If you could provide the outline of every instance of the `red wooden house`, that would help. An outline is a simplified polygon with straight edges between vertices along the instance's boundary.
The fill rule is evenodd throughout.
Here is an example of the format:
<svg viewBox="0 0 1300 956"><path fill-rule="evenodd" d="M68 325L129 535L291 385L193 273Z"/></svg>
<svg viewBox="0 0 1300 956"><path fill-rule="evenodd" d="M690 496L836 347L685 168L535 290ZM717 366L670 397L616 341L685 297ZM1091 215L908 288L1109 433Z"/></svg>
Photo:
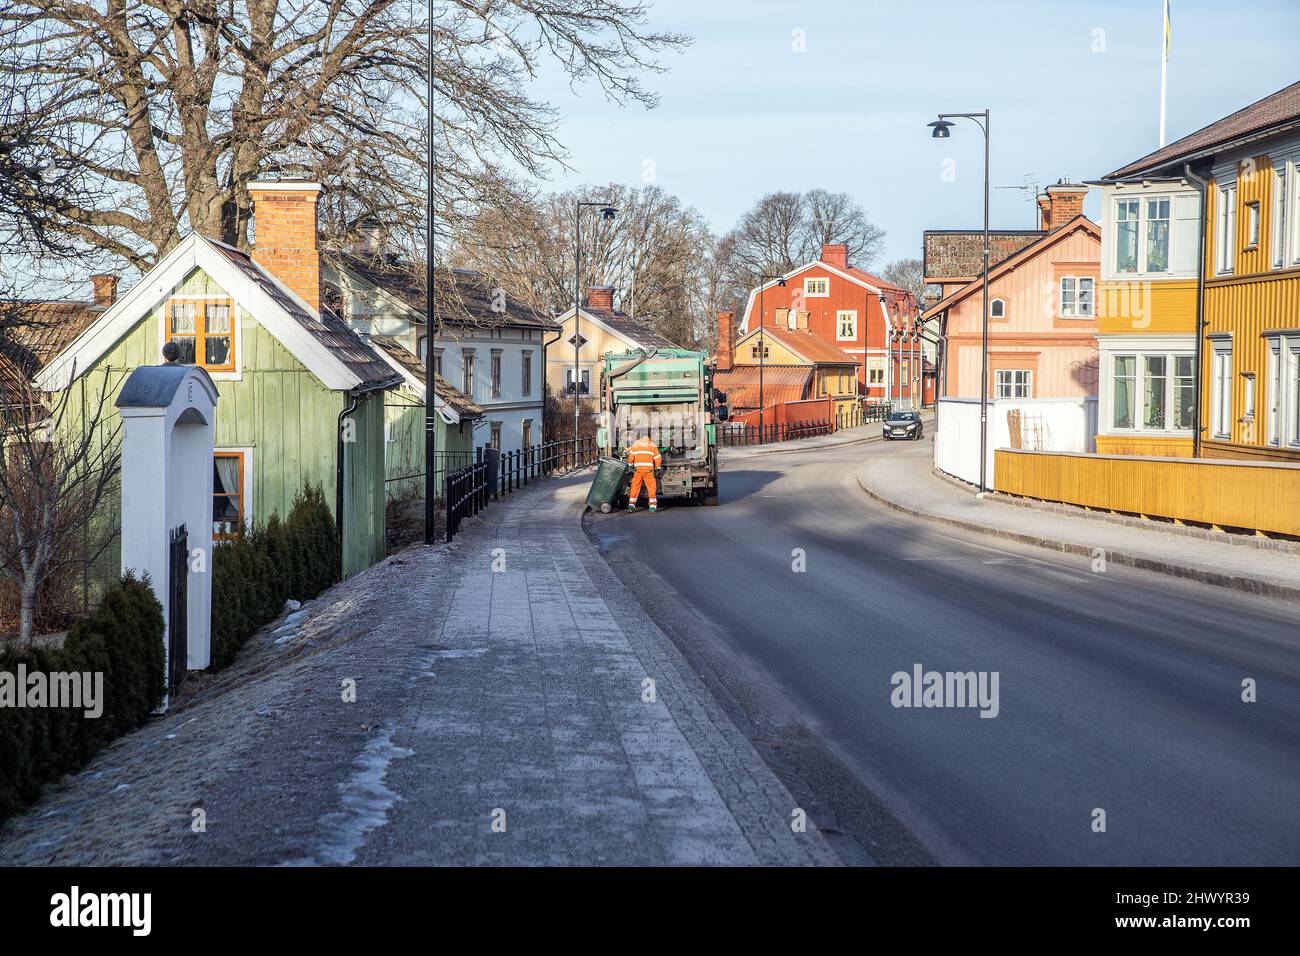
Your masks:
<svg viewBox="0 0 1300 956"><path fill-rule="evenodd" d="M762 326L808 330L855 360L860 395L875 400L909 400L913 383L917 384L919 398L919 350L905 346L901 354L896 343L890 348L888 333L902 326L912 327L918 318L918 304L911 293L849 264L845 244L823 244L820 259L804 264L754 290L749 295L737 339L760 326L760 305Z"/></svg>

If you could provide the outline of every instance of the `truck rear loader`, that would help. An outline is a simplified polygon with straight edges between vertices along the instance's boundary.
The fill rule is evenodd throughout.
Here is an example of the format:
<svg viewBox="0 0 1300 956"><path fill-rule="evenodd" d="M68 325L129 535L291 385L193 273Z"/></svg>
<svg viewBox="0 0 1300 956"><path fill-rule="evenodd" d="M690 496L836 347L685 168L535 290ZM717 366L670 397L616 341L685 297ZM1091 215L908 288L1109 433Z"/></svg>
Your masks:
<svg viewBox="0 0 1300 956"><path fill-rule="evenodd" d="M600 380L597 440L602 456L624 458L628 447L645 433L658 445L663 461L658 487L658 496L685 498L704 505L718 505L718 467L715 424L728 419L725 395L713 389L712 370L705 352L673 348L605 354Z"/></svg>

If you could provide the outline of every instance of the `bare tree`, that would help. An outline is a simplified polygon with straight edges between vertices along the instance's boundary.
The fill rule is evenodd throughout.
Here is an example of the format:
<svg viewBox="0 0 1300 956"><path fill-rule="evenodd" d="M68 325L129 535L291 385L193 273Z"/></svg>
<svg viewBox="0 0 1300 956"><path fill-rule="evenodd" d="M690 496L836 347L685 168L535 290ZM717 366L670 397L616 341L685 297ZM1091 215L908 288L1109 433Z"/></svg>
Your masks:
<svg viewBox="0 0 1300 956"><path fill-rule="evenodd" d="M99 388L69 389L52 396L37 392L29 383L36 362L33 349L11 331L0 339L0 579L18 591L18 643L29 644L42 611L67 607L67 586L72 575L93 566L115 538L114 523L102 508L117 495L120 475L120 419L105 413L108 379ZM32 306L11 299L0 305L1 311L30 310ZM33 329L33 324L12 320L9 329Z"/></svg>
<svg viewBox="0 0 1300 956"><path fill-rule="evenodd" d="M741 217L736 226L718 244L719 267L725 289L724 298L737 306L750 289L757 285L761 276L783 274L801 263L817 259L825 242L846 244L850 263L862 267L869 266L878 254L883 242L884 231L870 221L862 207L847 194L815 189L805 193L777 192L765 195Z"/></svg>
<svg viewBox="0 0 1300 956"><path fill-rule="evenodd" d="M620 211L613 221L591 215L583 220L581 292L593 285L612 285L620 308L674 342L689 346L709 338L708 314L712 303L709 276L713 261L713 238L702 215L656 185L635 188L611 184L520 201L509 207L486 210L460 237L451 257L452 264L491 275L513 297L541 315L556 315L573 306L575 275L575 202L580 199L608 201Z"/></svg>
<svg viewBox="0 0 1300 956"><path fill-rule="evenodd" d="M926 289L924 279L922 259L914 258L903 258L889 263L883 270L881 274L882 278L907 291L912 293L917 303L921 303Z"/></svg>
<svg viewBox="0 0 1300 956"><path fill-rule="evenodd" d="M249 181L262 176L303 175L323 181L331 191L322 212L339 242L352 242L360 219L377 214L418 243L425 192L424 150L430 134L436 146L438 212L452 227L509 184L508 168L527 176L562 158L552 107L528 95L528 85L547 63L560 65L574 82L591 82L614 100L656 104L637 76L660 69L656 56L684 45L684 36L646 30L647 5L635 0L443 0L434 24L435 129L425 123L426 30L423 5L383 0L108 0L100 6L77 0L14 0L0 14L0 34L7 46L0 76L29 91L21 110L27 121L23 150L52 161L55 174L73 178L103 200L83 203L74 197L40 207L40 229L145 269L191 230L246 248L250 239Z"/></svg>

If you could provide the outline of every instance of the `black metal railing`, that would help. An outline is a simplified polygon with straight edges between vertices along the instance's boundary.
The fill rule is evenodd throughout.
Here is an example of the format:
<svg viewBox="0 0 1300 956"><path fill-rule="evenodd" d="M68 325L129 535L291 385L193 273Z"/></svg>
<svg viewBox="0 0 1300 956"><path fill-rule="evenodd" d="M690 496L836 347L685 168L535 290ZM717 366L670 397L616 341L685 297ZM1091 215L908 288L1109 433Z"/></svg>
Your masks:
<svg viewBox="0 0 1300 956"><path fill-rule="evenodd" d="M458 530L461 520L478 514L493 500L516 490L539 478L582 468L594 464L600 453L593 437L579 439L576 445L572 439L541 443L503 453L493 449L478 449L478 461L447 474L445 483L446 521L446 538L450 542Z"/></svg>
<svg viewBox="0 0 1300 956"><path fill-rule="evenodd" d="M425 472L423 471L409 473L385 478L386 498L390 500L412 497L423 497ZM445 476L474 462L475 458L473 451L448 451L440 450L435 453L434 485L437 489L445 486Z"/></svg>
<svg viewBox="0 0 1300 956"><path fill-rule="evenodd" d="M767 444L832 434L837 431L885 420L893 406L883 403L874 403L838 413L833 418L759 425L740 423L731 423L717 427L717 442L720 447L731 447Z"/></svg>

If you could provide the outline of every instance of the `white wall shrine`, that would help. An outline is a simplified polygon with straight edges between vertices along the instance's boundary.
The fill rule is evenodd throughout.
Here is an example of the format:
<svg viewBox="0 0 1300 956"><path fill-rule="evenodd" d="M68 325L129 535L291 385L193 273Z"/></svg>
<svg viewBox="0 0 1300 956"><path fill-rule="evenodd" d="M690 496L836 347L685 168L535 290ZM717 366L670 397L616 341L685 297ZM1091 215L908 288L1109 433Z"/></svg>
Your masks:
<svg viewBox="0 0 1300 956"><path fill-rule="evenodd" d="M185 603L185 670L199 670L209 666L211 646L213 462L215 412L218 399L217 388L203 368L188 365L168 364L136 368L128 377L115 404L122 419L121 568L142 577L146 574L162 608L166 630L164 641L169 679L174 673L171 647L172 571L178 565L183 579L173 583ZM172 562L172 543L179 528L185 528L186 561Z"/></svg>

